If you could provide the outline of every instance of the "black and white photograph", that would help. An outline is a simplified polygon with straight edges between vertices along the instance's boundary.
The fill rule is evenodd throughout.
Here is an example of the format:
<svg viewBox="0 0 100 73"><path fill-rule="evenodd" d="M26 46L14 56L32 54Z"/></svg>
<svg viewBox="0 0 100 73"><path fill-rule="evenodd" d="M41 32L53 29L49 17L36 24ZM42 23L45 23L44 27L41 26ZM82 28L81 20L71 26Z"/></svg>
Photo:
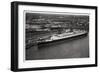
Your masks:
<svg viewBox="0 0 100 73"><path fill-rule="evenodd" d="M34 13L34 10L33 13L25 13L25 52L26 50L25 56L26 60L36 60L49 59L53 59L76 58L88 58L89 56L89 14L71 13L56 13L54 12Z"/></svg>
<svg viewBox="0 0 100 73"><path fill-rule="evenodd" d="M64 4L56 4L42 3L22 2L12 2L11 5L11 70L14 71L22 71L39 70L56 69L71 68L88 67L92 67L97 66L97 7L95 6L74 5Z"/></svg>

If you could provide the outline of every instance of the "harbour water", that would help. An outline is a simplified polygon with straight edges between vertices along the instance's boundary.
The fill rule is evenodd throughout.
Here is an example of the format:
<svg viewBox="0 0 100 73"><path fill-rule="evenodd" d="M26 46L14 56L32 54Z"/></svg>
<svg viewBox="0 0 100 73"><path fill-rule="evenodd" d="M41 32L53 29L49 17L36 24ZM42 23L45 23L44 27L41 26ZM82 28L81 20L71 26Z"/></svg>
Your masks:
<svg viewBox="0 0 100 73"><path fill-rule="evenodd" d="M62 41L60 41L53 43L48 44L39 46L40 45L35 45L27 49L26 48L26 52L25 56L26 60L37 60L52 59L60 59L75 58L88 58L89 56L89 36L87 35L88 36L84 36L80 38L70 39L66 39Z"/></svg>

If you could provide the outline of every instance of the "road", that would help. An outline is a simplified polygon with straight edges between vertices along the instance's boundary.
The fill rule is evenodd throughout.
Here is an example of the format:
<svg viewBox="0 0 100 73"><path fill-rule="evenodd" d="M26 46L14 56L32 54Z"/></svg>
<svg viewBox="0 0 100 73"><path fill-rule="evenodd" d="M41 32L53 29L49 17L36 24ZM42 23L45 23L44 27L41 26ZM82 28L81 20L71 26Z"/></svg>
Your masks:
<svg viewBox="0 0 100 73"><path fill-rule="evenodd" d="M53 43L48 44L40 46L34 46L30 48L26 49L26 54L25 57L26 55L26 60L35 60L50 59L62 59L67 58L65 59L70 58L84 58L89 57L89 37L87 34L87 36L79 38L76 38L72 40L71 39L60 41Z"/></svg>

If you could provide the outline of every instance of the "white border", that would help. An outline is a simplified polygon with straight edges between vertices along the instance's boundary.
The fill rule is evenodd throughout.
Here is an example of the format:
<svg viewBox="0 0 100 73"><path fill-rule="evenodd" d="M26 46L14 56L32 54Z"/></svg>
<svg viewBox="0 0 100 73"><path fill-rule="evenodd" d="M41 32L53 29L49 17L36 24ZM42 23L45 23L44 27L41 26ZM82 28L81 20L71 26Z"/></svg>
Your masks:
<svg viewBox="0 0 100 73"><path fill-rule="evenodd" d="M18 12L18 22L19 20L18 25L19 26L18 29L19 27L18 32L18 36L19 34L18 39L19 37L18 42L19 40L18 45L19 45L18 48L18 68L29 68L44 67L59 66L65 66L78 65L95 64L95 10L91 9L87 9L75 8L70 8L54 7L38 6L31 6L23 5L19 5L18 8L19 9ZM89 32L89 37L90 35L89 40L89 48L90 56L89 58L85 58L69 59L61 59L57 60L59 59L51 60L38 60L24 61L24 57L23 59L24 55L25 49L24 47L26 46L22 44L26 44L23 42L25 38L24 39L25 35L25 30L24 32L25 28L24 30L25 27L23 19L24 15L23 17L24 13L23 15L24 10L33 11L37 11L37 12L41 11L52 12L59 12L64 13L62 12L69 13L71 12L76 13L80 13L80 14L84 13L89 14L90 18L89 29L90 27Z"/></svg>

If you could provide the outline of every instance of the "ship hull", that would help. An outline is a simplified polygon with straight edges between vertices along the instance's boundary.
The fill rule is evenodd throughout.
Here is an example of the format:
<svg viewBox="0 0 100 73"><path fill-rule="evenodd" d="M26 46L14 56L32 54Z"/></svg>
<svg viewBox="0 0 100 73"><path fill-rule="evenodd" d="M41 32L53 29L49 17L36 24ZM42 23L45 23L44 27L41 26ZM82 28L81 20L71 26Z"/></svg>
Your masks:
<svg viewBox="0 0 100 73"><path fill-rule="evenodd" d="M67 40L68 41L79 39L80 39L88 35L88 32L86 32L86 33L78 35L68 37L60 39L56 40L58 39L52 41L40 42L38 44L39 47L53 43L54 43Z"/></svg>

